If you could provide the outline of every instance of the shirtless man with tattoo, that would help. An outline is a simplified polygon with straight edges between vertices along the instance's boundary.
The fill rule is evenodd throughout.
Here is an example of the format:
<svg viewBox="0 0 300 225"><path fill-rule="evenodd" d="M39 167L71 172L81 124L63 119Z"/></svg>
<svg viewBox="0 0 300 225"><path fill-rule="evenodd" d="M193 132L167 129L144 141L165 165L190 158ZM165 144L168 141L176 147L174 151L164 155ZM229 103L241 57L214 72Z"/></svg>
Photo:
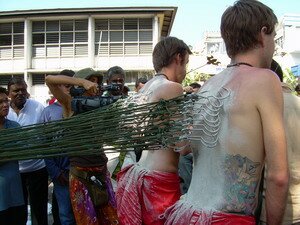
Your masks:
<svg viewBox="0 0 300 225"><path fill-rule="evenodd" d="M267 223L272 225L281 223L286 201L288 181L288 172L285 135L283 125L283 100L280 82L276 75L269 70L274 52L274 41L275 33L274 29L277 19L272 10L261 2L254 0L239 0L224 12L221 23L221 33L226 45L227 53L231 60L231 64L223 71L207 81L197 94L199 99L195 102L193 129L190 137L194 158L194 166L191 184L186 196L165 212L166 224L255 224L255 212L258 200L258 191L264 163L267 162L268 168L266 179L266 209Z"/></svg>
<svg viewBox="0 0 300 225"><path fill-rule="evenodd" d="M162 149L164 150L143 151L141 159L137 164L128 166L121 170L118 176L118 183L116 195L117 199L117 208L120 224L129 225L138 225L143 224L160 225L164 224L164 219L159 217L167 208L175 203L180 197L180 180L178 174L178 168L179 154L172 149ZM140 103L153 102L157 102L162 99L171 99L179 96L183 94L183 89L181 83L185 77L186 73L186 66L189 60L190 49L183 41L173 37L167 37L157 43L153 51L153 62L154 68L157 74L141 88L134 98Z"/></svg>

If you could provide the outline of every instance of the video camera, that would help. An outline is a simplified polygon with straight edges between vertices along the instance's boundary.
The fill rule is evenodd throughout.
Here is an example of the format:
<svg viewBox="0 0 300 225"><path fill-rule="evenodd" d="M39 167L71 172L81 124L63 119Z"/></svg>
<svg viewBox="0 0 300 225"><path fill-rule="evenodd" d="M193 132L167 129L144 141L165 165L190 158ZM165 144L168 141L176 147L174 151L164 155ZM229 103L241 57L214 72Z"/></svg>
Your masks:
<svg viewBox="0 0 300 225"><path fill-rule="evenodd" d="M83 94L86 90L82 87L73 87L70 89L70 93L73 98L71 102L71 106L73 111L77 114L85 112L99 108L109 105L115 102L122 97L122 95L118 96L103 96L99 95L95 96L83 96ZM109 84L111 85L106 85L100 86L100 88L101 92L108 91L120 91L120 86L117 84Z"/></svg>
<svg viewBox="0 0 300 225"><path fill-rule="evenodd" d="M114 84L114 83L112 84L99 86L101 92L110 91L108 92L113 91L120 91L121 89L121 88L118 84ZM81 97L86 90L82 87L72 87L70 90L70 94L73 98L77 97Z"/></svg>

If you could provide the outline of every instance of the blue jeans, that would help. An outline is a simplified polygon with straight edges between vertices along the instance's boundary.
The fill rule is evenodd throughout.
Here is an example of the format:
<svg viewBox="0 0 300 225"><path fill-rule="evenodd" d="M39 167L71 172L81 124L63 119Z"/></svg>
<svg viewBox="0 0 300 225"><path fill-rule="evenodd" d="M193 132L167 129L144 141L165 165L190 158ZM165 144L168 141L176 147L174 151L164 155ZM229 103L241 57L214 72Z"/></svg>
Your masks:
<svg viewBox="0 0 300 225"><path fill-rule="evenodd" d="M182 178L183 182L181 185L181 190L183 195L184 194L188 191L191 181L193 166L193 154L191 153L188 154L183 156L184 155L180 155L179 162L179 176Z"/></svg>
<svg viewBox="0 0 300 225"><path fill-rule="evenodd" d="M54 186L53 190L58 203L59 215L60 221L62 225L76 225L75 220L72 209L71 203L69 190L69 186L65 186L58 183L58 182L55 181L53 182Z"/></svg>

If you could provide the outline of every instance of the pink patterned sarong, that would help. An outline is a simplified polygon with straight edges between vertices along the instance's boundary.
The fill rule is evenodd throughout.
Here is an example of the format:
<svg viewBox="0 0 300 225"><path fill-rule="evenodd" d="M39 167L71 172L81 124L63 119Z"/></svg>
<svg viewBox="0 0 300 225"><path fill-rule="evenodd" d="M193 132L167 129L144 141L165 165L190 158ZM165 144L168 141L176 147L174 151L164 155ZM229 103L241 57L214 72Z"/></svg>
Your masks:
<svg viewBox="0 0 300 225"><path fill-rule="evenodd" d="M180 200L175 204L167 209L163 215L160 216L166 220L164 225L254 225L256 224L254 216L240 215L238 214L226 213L218 211L212 211L198 210L194 208L184 200Z"/></svg>
<svg viewBox="0 0 300 225"><path fill-rule="evenodd" d="M127 225L161 225L165 222L164 218L160 218L159 215L163 213L167 208L175 203L180 197L180 181L177 173L172 173L148 170L137 164L135 165L129 165L119 172L117 176L118 182L117 190L116 194L118 214L120 224Z"/></svg>

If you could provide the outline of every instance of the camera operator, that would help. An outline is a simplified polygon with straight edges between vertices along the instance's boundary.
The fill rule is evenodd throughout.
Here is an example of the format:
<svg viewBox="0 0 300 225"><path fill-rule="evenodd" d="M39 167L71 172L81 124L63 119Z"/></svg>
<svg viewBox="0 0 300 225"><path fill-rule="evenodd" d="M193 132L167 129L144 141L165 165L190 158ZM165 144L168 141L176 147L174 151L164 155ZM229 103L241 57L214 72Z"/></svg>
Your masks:
<svg viewBox="0 0 300 225"><path fill-rule="evenodd" d="M69 178L70 196L73 210L76 222L77 225L81 225L90 224L90 221L95 221L95 223L114 224L118 223L115 201L115 197L113 193L112 185L110 181L110 176L107 170L107 156L100 150L99 154L90 156L84 155L70 157L70 174ZM72 107L72 100L76 98L63 92L61 88L60 89L61 84L67 85L66 84L83 87L85 90L82 96L99 98L101 93L99 93L99 86L102 82L102 75L91 68L85 68L77 72L74 77L70 77L59 75L54 76L48 75L46 78L46 83L50 90L61 104L63 108L63 118L69 118L81 112L75 111ZM97 189L98 193L101 193L101 198L93 198L95 189L90 180L91 176L103 185L100 190ZM81 195L81 199L77 197Z"/></svg>
<svg viewBox="0 0 300 225"><path fill-rule="evenodd" d="M121 67L117 66L112 66L107 72L107 85L117 85L121 88L118 90L108 90L106 94L108 96L123 96L123 92L125 81L125 72Z"/></svg>

